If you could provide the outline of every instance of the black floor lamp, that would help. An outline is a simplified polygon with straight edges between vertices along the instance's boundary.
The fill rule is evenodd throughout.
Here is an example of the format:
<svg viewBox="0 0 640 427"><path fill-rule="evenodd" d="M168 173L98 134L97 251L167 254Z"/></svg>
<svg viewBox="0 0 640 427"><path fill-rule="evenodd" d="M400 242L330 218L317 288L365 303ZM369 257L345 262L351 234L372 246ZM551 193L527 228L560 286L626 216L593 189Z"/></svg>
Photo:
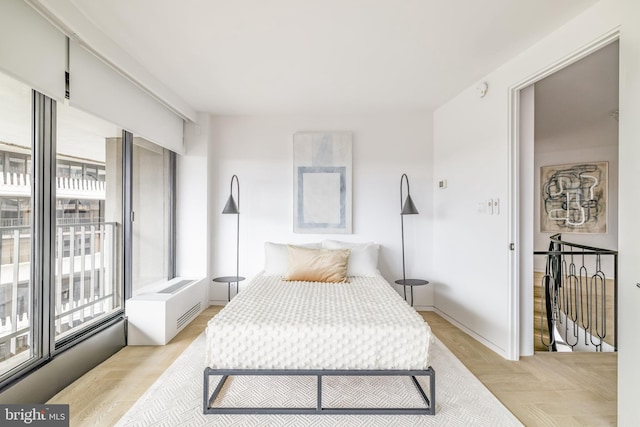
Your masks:
<svg viewBox="0 0 640 427"><path fill-rule="evenodd" d="M420 279L406 279L405 258L404 224L404 215L411 215L419 213L410 195L410 187L408 178L406 174L402 174L401 178L400 187L401 210L400 214L401 218L402 252L402 266L403 278L395 281L395 283L404 286L404 297L406 301L406 286L411 286L411 305L413 306L413 286L425 285L429 283L428 281ZM407 192L407 196L405 200L403 197L403 182L406 182Z"/></svg>
<svg viewBox="0 0 640 427"><path fill-rule="evenodd" d="M239 276L239 219L240 193L240 189L238 177L234 174L232 177L230 185L230 194L221 214L232 214L237 215L236 244L236 276L224 276L213 279L214 282L228 283L228 300L230 300L230 293L231 283L236 283L236 294L238 290L239 281L245 280L244 277ZM234 181L236 182L237 194L237 204L233 197L233 185Z"/></svg>

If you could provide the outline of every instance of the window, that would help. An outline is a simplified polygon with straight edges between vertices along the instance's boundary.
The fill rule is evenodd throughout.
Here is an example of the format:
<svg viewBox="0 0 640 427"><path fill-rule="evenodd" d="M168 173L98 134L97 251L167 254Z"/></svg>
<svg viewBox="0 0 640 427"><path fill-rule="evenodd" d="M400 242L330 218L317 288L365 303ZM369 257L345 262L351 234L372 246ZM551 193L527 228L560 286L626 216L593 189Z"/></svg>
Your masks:
<svg viewBox="0 0 640 427"><path fill-rule="evenodd" d="M141 138L133 138L132 203L134 214L132 233L132 295L138 294L148 287L171 278L170 263L171 227L171 181L173 175L170 168L170 151Z"/></svg>
<svg viewBox="0 0 640 427"><path fill-rule="evenodd" d="M123 290L122 269L123 155L122 130L116 126L53 100L0 73L0 383L7 385L12 377L28 371L65 346L81 338L96 325L114 319L123 312ZM42 129L56 129L56 135L40 133ZM53 307L41 303L53 298ZM55 190L55 200L46 196ZM33 263L34 256L43 262ZM50 122L55 122L57 126L46 126ZM55 175L46 175L50 169Z"/></svg>
<svg viewBox="0 0 640 427"><path fill-rule="evenodd" d="M71 107L59 104L57 108L56 179L55 294L55 341L64 339L76 333L122 309L122 282L120 277L122 205L122 130L116 126ZM102 181L98 181L98 170L103 170Z"/></svg>
<svg viewBox="0 0 640 427"><path fill-rule="evenodd" d="M146 287L172 277L172 203L174 154L165 149L139 137L124 145L122 128L53 100L0 73L0 384L4 387L16 376L28 372L51 356L94 332L102 323L114 321L123 313L125 272L130 275L129 288L134 296ZM131 224L131 245L126 247L123 215L126 200L130 200L136 218ZM123 164L130 164L128 180ZM49 129L56 129L56 135L47 134ZM41 302L53 300L52 307ZM126 198L122 192L130 184ZM32 262L34 256L43 262Z"/></svg>
<svg viewBox="0 0 640 427"><path fill-rule="evenodd" d="M39 323L38 312L33 310L35 290L30 269L33 243L32 218L31 161L32 93L30 88L5 75L0 73L0 248L0 377L5 375L38 356L40 350L36 346L35 326Z"/></svg>
<svg viewBox="0 0 640 427"><path fill-rule="evenodd" d="M20 377L28 374L46 380L57 367L50 362L61 352L82 352L82 348L73 344L96 334L105 345L87 356L94 361L107 356L113 347L124 345L123 334L112 332L125 330L123 303L132 290L132 259L136 262L136 282L141 287L157 278L171 276L172 214L171 204L173 154L140 139L139 163L133 171L133 134L96 117L102 117L130 127L170 147L181 148L183 120L102 61L93 51L68 38L24 1L4 2L0 21L5 32L14 36L9 43L0 43L1 61L0 91L0 390L4 392ZM135 240L132 231L132 174L137 174L138 219ZM83 369L72 367L60 373L62 382L71 379ZM155 155L169 159L169 165L157 162ZM137 255L131 252L135 241ZM26 84L7 76L15 76Z"/></svg>

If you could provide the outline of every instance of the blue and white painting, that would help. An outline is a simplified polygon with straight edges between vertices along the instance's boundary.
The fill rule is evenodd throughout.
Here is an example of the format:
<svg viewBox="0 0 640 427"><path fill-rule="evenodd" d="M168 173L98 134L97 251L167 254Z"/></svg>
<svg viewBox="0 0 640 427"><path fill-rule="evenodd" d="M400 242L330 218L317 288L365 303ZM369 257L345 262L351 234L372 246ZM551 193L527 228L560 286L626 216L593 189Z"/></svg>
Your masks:
<svg viewBox="0 0 640 427"><path fill-rule="evenodd" d="M303 132L294 134L294 233L332 233L343 234L352 232L351 205L351 174L352 152L352 134L348 132Z"/></svg>

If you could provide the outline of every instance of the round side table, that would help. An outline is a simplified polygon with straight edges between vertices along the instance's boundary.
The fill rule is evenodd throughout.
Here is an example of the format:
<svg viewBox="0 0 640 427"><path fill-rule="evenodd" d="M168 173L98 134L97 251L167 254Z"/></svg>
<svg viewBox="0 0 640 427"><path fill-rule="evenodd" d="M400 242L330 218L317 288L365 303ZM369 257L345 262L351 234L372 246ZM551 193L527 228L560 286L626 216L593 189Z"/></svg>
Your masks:
<svg viewBox="0 0 640 427"><path fill-rule="evenodd" d="M228 301L230 301L230 293L231 283L236 283L236 295L238 292L239 288L238 286L239 282L245 280L245 277L237 276L224 276L220 277L217 277L213 279L214 282L225 283L227 283L228 287Z"/></svg>
<svg viewBox="0 0 640 427"><path fill-rule="evenodd" d="M394 282L397 284L404 286L404 297L405 301L407 300L406 287L408 286L410 287L411 303L410 305L413 306L414 299L413 294L413 287L416 286L428 285L429 281L421 279L399 279Z"/></svg>

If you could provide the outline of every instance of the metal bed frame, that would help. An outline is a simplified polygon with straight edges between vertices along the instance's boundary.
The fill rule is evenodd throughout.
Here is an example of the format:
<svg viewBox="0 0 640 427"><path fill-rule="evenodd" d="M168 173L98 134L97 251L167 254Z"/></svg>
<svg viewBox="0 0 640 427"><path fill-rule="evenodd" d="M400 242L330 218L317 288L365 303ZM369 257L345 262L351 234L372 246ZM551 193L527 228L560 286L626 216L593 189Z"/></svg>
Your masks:
<svg viewBox="0 0 640 427"><path fill-rule="evenodd" d="M431 366L425 370L339 370L305 369L301 370L275 369L214 369L207 367L204 371L203 406L203 414L306 414L310 415L317 414L343 414L414 415L435 415L435 372ZM426 407L406 408L325 408L322 404L322 376L410 376ZM317 403L315 408L307 407L227 407L213 406L227 379L234 376L317 376ZM415 376L429 376L429 394L428 398ZM209 393L210 385L209 376L222 376L211 394Z"/></svg>

